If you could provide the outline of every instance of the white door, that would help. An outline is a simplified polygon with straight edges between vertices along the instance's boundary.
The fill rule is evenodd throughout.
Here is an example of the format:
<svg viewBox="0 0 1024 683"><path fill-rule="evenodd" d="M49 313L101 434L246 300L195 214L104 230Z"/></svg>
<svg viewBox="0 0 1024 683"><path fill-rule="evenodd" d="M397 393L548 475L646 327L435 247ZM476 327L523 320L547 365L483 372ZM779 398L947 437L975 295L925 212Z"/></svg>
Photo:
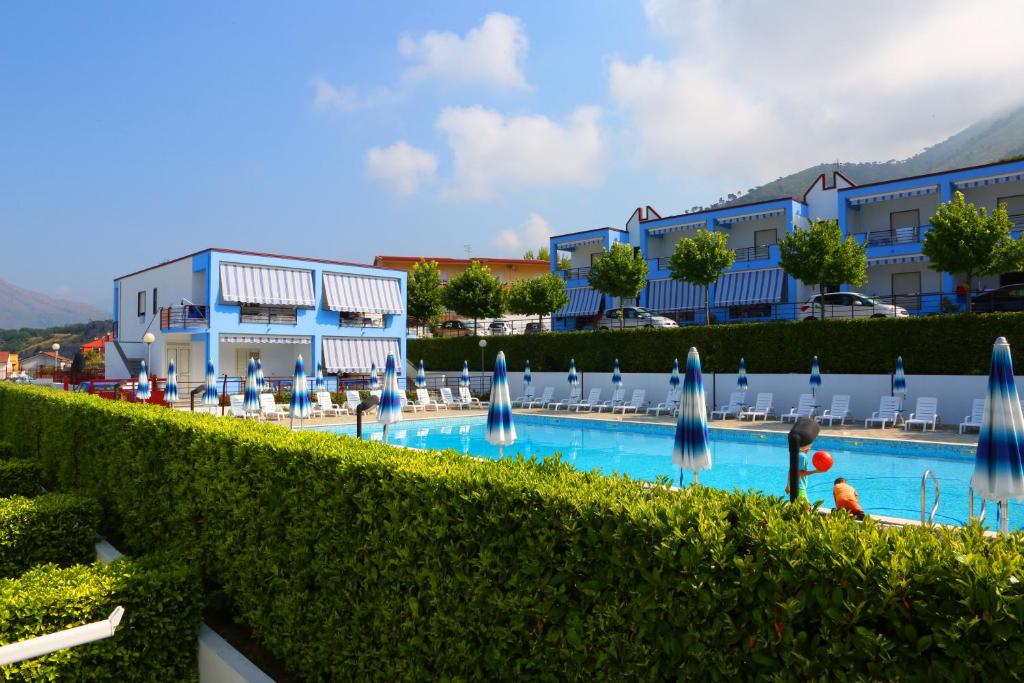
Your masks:
<svg viewBox="0 0 1024 683"><path fill-rule="evenodd" d="M249 358L260 359L260 352L255 349L236 349L236 374L243 379L246 377L248 370L248 362Z"/></svg>
<svg viewBox="0 0 1024 683"><path fill-rule="evenodd" d="M186 345L172 345L168 344L166 348L167 361L174 360L177 379L179 386L186 386L191 380L191 348Z"/></svg>

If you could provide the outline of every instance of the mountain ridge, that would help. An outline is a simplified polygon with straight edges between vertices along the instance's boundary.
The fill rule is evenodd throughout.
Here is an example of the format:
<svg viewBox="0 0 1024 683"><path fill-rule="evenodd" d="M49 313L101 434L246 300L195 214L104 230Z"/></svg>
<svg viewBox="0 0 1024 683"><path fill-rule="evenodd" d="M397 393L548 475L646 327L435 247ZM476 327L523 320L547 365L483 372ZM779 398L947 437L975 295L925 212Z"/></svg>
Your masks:
<svg viewBox="0 0 1024 683"><path fill-rule="evenodd" d="M0 329L35 328L46 328L64 324L79 323L108 319L110 314L90 304L74 301L54 298L40 292L21 288L0 278L0 299L3 303L0 307Z"/></svg>

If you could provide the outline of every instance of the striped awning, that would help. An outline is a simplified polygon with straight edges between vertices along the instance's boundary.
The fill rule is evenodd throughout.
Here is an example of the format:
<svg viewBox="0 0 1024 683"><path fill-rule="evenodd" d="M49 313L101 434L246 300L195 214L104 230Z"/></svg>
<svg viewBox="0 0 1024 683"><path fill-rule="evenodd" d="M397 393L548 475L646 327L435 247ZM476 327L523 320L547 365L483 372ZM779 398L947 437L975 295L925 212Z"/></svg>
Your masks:
<svg viewBox="0 0 1024 683"><path fill-rule="evenodd" d="M324 272L324 283L325 309L333 311L390 314L401 314L405 311L399 279L367 276L362 276Z"/></svg>
<svg viewBox="0 0 1024 683"><path fill-rule="evenodd" d="M771 269L733 272L723 275L717 282L714 306L726 306L746 304L778 303L781 299L784 277L783 270L775 268Z"/></svg>
<svg viewBox="0 0 1024 683"><path fill-rule="evenodd" d="M565 307L554 313L554 317L592 316L599 313L602 301L602 294L590 287L566 288L566 292L569 297L569 302Z"/></svg>
<svg viewBox="0 0 1024 683"><path fill-rule="evenodd" d="M265 344L311 344L311 337L307 336L254 335L221 334L219 338L221 343Z"/></svg>
<svg viewBox="0 0 1024 683"><path fill-rule="evenodd" d="M1010 182L1015 182L1024 180L1024 171L1017 171L1019 172L1008 173L971 179L959 181L954 181L954 186L958 188L963 189L992 185Z"/></svg>
<svg viewBox="0 0 1024 683"><path fill-rule="evenodd" d="M916 254L912 255L907 255L893 256L874 258L870 258L866 261L868 266L896 265L903 264L924 262L926 258L923 254Z"/></svg>
<svg viewBox="0 0 1024 683"><path fill-rule="evenodd" d="M601 236L593 237L555 243L556 250L572 251L579 247L595 244L604 244L605 239L602 235Z"/></svg>
<svg viewBox="0 0 1024 683"><path fill-rule="evenodd" d="M715 219L717 224L727 224L751 221L784 214L785 208L776 208L774 209L726 216Z"/></svg>
<svg viewBox="0 0 1024 683"><path fill-rule="evenodd" d="M220 263L221 297L224 302L305 307L314 307L315 300L312 271L243 264Z"/></svg>
<svg viewBox="0 0 1024 683"><path fill-rule="evenodd" d="M929 185L920 187L880 193L876 194L851 197L848 201L850 205L855 206L883 201L894 200L931 194L938 192L938 185Z"/></svg>
<svg viewBox="0 0 1024 683"><path fill-rule="evenodd" d="M653 236L659 236L678 231L695 229L706 228L706 220L699 220L680 223L661 227L651 228L648 229L648 235Z"/></svg>
<svg viewBox="0 0 1024 683"><path fill-rule="evenodd" d="M373 363L378 368L384 368L388 354L394 354L399 374L403 365L400 353L400 341L394 338L358 337L323 337L323 356L325 369L329 372L345 372L356 373L369 372Z"/></svg>
<svg viewBox="0 0 1024 683"><path fill-rule="evenodd" d="M657 311L692 310L704 307L705 299L704 287L672 279L651 280L649 287L648 300L648 308Z"/></svg>

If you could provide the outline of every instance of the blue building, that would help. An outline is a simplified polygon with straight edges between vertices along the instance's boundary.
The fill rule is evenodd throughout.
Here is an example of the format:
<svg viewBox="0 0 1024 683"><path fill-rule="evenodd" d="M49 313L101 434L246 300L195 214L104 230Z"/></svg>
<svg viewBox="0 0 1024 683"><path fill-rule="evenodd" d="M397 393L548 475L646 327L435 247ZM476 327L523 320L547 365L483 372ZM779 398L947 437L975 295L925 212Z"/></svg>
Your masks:
<svg viewBox="0 0 1024 683"><path fill-rule="evenodd" d="M176 362L179 381L185 385L203 383L206 361L212 360L218 376L244 377L249 357L259 358L268 377L291 377L296 356L302 355L310 374L321 361L327 373L366 374L372 362L382 368L388 354L397 356L401 383L406 349L406 272L344 262L215 248L195 253L114 279L114 341L106 348L106 377L132 377L140 361L151 357L151 371L163 377L169 359ZM153 335L152 344L145 344L147 332Z"/></svg>

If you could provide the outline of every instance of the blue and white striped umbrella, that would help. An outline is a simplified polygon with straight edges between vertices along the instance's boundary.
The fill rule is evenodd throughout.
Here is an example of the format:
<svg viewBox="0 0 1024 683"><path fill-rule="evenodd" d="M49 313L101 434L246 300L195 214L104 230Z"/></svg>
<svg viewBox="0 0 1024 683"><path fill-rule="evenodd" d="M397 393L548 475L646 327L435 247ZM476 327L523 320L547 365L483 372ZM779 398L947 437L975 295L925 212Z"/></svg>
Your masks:
<svg viewBox="0 0 1024 683"><path fill-rule="evenodd" d="M171 358L168 363L168 368L164 394L164 401L169 404L176 402L179 398L179 392L178 388L175 362Z"/></svg>
<svg viewBox="0 0 1024 683"><path fill-rule="evenodd" d="M691 470L694 475L694 483L698 481L699 470L711 469L712 463L708 431L705 399L699 355L694 346L689 351L687 358L673 452L673 462L680 467L680 483L682 483L682 470Z"/></svg>
<svg viewBox="0 0 1024 683"><path fill-rule="evenodd" d="M897 358L895 374L893 381L893 394L901 397L905 397L907 392L906 380L902 355Z"/></svg>
<svg viewBox="0 0 1024 683"><path fill-rule="evenodd" d="M424 365L424 361L421 359L419 362L415 379L415 386L418 388L426 388L427 383L426 378Z"/></svg>
<svg viewBox="0 0 1024 683"><path fill-rule="evenodd" d="M516 439L516 431L513 421L510 394L507 378L506 361L503 351L499 351L496 358L491 387L490 401L488 409L486 429L486 438L489 443L499 446L499 457L503 457L503 447L514 443Z"/></svg>
<svg viewBox="0 0 1024 683"><path fill-rule="evenodd" d="M263 393L267 387L264 372L262 366L261 359L257 358L256 361L256 385L259 393Z"/></svg>
<svg viewBox="0 0 1024 683"><path fill-rule="evenodd" d="M292 420L297 419L304 420L310 415L312 408L311 400L307 382L303 359L301 353L297 358L295 364L290 405L289 407Z"/></svg>
<svg viewBox="0 0 1024 683"><path fill-rule="evenodd" d="M574 358L570 359L569 370L567 378L567 381L570 387L576 387L579 383L579 378L577 372Z"/></svg>
<svg viewBox="0 0 1024 683"><path fill-rule="evenodd" d="M368 388L371 390L375 390L380 389L380 381L377 367L375 362L371 362L371 366L369 375Z"/></svg>
<svg viewBox="0 0 1024 683"><path fill-rule="evenodd" d="M260 412L260 403L256 362L257 361L251 356L248 362L244 393L244 409L247 414Z"/></svg>
<svg viewBox="0 0 1024 683"><path fill-rule="evenodd" d="M975 467L970 486L983 498L1002 502L1001 528L1003 532L1008 531L1007 504L1010 497L1020 501L1024 496L1024 419L1015 382L1010 348L1005 338L1001 337L996 340L993 349L984 417L977 445Z"/></svg>
<svg viewBox="0 0 1024 683"><path fill-rule="evenodd" d="M393 354L389 354L386 363L382 391L377 412L377 422L383 425L383 440L387 442L387 429L388 425L396 424L402 420L400 393L398 385L395 358Z"/></svg>
<svg viewBox="0 0 1024 683"><path fill-rule="evenodd" d="M326 388L325 383L322 363L318 360L316 368L316 372L313 390L317 391L321 391Z"/></svg>
<svg viewBox="0 0 1024 683"><path fill-rule="evenodd" d="M669 384L672 389L675 389L679 387L680 383L679 362L677 357L674 361L672 370L669 381Z"/></svg>
<svg viewBox="0 0 1024 683"><path fill-rule="evenodd" d="M470 372L469 368L468 361L464 360L464 362L459 381L459 386L468 388L470 386L471 382Z"/></svg>
<svg viewBox="0 0 1024 683"><path fill-rule="evenodd" d="M204 391L202 397L202 404L206 406L219 406L219 395L217 387L217 381L214 366L212 360L208 360L206 368L205 383Z"/></svg>
<svg viewBox="0 0 1024 683"><path fill-rule="evenodd" d="M737 387L740 391L745 392L748 390L748 383L745 363L745 359L741 357L739 364L737 383Z"/></svg>
<svg viewBox="0 0 1024 683"><path fill-rule="evenodd" d="M151 396L151 388L149 380L145 361L142 361L140 368L136 392L136 397L142 401L147 401Z"/></svg>
<svg viewBox="0 0 1024 683"><path fill-rule="evenodd" d="M523 378L523 382L524 386L529 387L532 383L532 374L530 361L526 359Z"/></svg>
<svg viewBox="0 0 1024 683"><path fill-rule="evenodd" d="M815 355L812 360L811 371L809 379L809 385L812 391L812 395L816 397L816 391L821 388L822 380L819 365L818 357Z"/></svg>
<svg viewBox="0 0 1024 683"><path fill-rule="evenodd" d="M617 388L622 387L623 383L620 368L620 362L617 357L614 361L612 377L612 384Z"/></svg>

